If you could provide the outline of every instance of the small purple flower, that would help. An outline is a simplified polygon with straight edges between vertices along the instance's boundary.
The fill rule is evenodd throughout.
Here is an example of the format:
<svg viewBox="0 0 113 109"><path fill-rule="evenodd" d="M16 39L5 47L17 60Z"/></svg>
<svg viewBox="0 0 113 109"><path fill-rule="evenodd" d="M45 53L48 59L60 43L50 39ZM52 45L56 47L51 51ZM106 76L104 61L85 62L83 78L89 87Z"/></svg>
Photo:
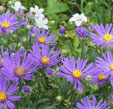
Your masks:
<svg viewBox="0 0 113 109"><path fill-rule="evenodd" d="M17 10L17 15L22 16L24 14L22 9L20 7L18 11Z"/></svg>
<svg viewBox="0 0 113 109"><path fill-rule="evenodd" d="M14 96L14 95L17 91L19 87L16 86L19 85L15 82L14 81L10 87L9 85L10 81L9 80L7 81L3 75L1 78L0 76L0 109L3 109L2 105L3 106L4 104L4 108L7 109L8 109L8 107L11 109L15 109L15 105L10 101L18 101L19 100L21 96Z"/></svg>
<svg viewBox="0 0 113 109"><path fill-rule="evenodd" d="M60 72L59 72L55 75L59 76L64 77L68 80L67 81L73 82L74 80L74 88L76 89L77 88L82 91L82 86L81 88L82 85L80 81L84 79L83 78L87 75L85 74L91 74L89 73L93 72L94 68L93 67L93 63L89 64L86 68L87 59L83 61L83 59L78 58L78 61L76 66L75 59L74 57L73 57L69 59L67 58L66 58L62 61L63 65L59 67L58 68L62 71Z"/></svg>
<svg viewBox="0 0 113 109"><path fill-rule="evenodd" d="M55 72L54 70L50 68L46 68L46 73L47 71L48 75L52 76L56 73Z"/></svg>
<svg viewBox="0 0 113 109"><path fill-rule="evenodd" d="M27 86L23 86L22 88L22 92L25 94L27 94L31 93L32 90L31 87Z"/></svg>
<svg viewBox="0 0 113 109"><path fill-rule="evenodd" d="M96 106L96 97L94 96L92 100L92 102L90 102L90 100L88 96L86 98L82 99L81 100L82 104L78 103L76 104L78 105L76 105L78 109L109 109L111 108L106 106L108 105L107 101L104 101L103 103L103 99L100 100Z"/></svg>
<svg viewBox="0 0 113 109"><path fill-rule="evenodd" d="M93 41L97 46L101 46L103 48L109 48L113 46L113 33L112 24L107 24L105 29L102 23L101 25L97 25L95 26L95 30L97 33L98 34L92 33L91 32L90 36Z"/></svg>
<svg viewBox="0 0 113 109"><path fill-rule="evenodd" d="M104 57L97 57L96 64L96 66L100 71L107 72L106 75L107 73L106 77L110 76L111 82L112 87L113 85L113 58L111 52L112 51L107 51L107 57L103 52L102 55Z"/></svg>
<svg viewBox="0 0 113 109"><path fill-rule="evenodd" d="M66 29L65 27L60 27L59 30L59 34L61 34L61 35L65 33Z"/></svg>
<svg viewBox="0 0 113 109"><path fill-rule="evenodd" d="M89 32L86 28L82 26L83 27L76 27L76 30L79 36L79 39L82 40L87 38L89 33Z"/></svg>
<svg viewBox="0 0 113 109"><path fill-rule="evenodd" d="M57 65L62 59L62 56L60 56L60 50L56 50L53 54L54 47L50 50L48 45L44 46L41 48L37 45L33 45L35 46L32 46L32 50L30 50L31 55L34 57L34 64L39 65L40 65L41 69L43 67L48 67Z"/></svg>
<svg viewBox="0 0 113 109"><path fill-rule="evenodd" d="M4 59L3 66L1 70L6 77L11 80L16 80L18 83L19 79L26 80L31 80L32 78L32 73L38 69L36 67L38 66L33 65L33 61L31 60L33 60L31 55L29 53L27 56L26 52L21 60L21 56L20 52L16 52L18 53L15 53L15 55L11 55L11 56Z"/></svg>
<svg viewBox="0 0 113 109"><path fill-rule="evenodd" d="M33 26L29 34L30 37L34 40L35 40L35 43L41 46L44 45L52 45L52 46L56 45L56 42L54 42L56 38L53 34L49 34L50 32L51 31L47 31L47 33L45 29L42 30L42 32L41 34L39 27L37 32L37 28L34 26ZM36 37L34 38L33 39L32 34L35 34Z"/></svg>

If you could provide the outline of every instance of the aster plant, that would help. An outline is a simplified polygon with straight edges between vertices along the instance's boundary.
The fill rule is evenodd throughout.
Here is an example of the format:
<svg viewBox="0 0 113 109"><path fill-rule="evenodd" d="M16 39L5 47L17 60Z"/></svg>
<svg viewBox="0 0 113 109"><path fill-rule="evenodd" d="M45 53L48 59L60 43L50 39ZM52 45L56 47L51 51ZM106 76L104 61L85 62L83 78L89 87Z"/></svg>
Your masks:
<svg viewBox="0 0 113 109"><path fill-rule="evenodd" d="M74 82L74 88L76 89L77 88L82 91L82 83L79 81L83 80L87 73L88 74L89 74L93 72L94 70L93 63L91 63L87 66L86 67L87 59L85 60L78 58L77 65L75 62L75 58L73 57L69 58L71 59L66 58L63 60L62 61L63 65L58 67L61 71L62 72L58 72L57 75L58 76L64 77L68 80L66 81Z"/></svg>
<svg viewBox="0 0 113 109"><path fill-rule="evenodd" d="M110 109L110 107L107 106L108 104L107 101L105 101L103 102L103 99L100 100L98 103L96 103L96 97L94 96L91 103L89 97L87 96L86 98L83 99L81 99L82 104L79 103L77 103L77 105L76 105L78 109ZM97 105L96 105L97 104Z"/></svg>
<svg viewBox="0 0 113 109"><path fill-rule="evenodd" d="M31 80L33 75L32 73L37 70L37 66L39 65L35 66L37 65L33 65L32 57L29 53L27 56L27 53L24 53L24 55L22 59L21 56L20 52L18 52L14 55L12 54L11 56L4 59L3 66L1 70L6 77L11 80L16 80L18 82L20 79L25 80Z"/></svg>
<svg viewBox="0 0 113 109"><path fill-rule="evenodd" d="M9 109L7 108L14 109L15 109L15 105L10 101L18 101L19 100L21 96L14 96L14 94L18 91L18 87L19 88L17 83L14 81L10 87L10 83L9 85L10 81L9 79L8 82L4 76L1 76L0 79L0 109L3 109L4 106L4 109Z"/></svg>
<svg viewBox="0 0 113 109"><path fill-rule="evenodd" d="M113 46L113 33L112 24L106 24L106 26L105 28L103 24L98 25L98 23L95 27L94 25L94 28L97 33L98 34L92 33L91 32L90 36L92 40L97 46L101 46L103 48L109 48Z"/></svg>
<svg viewBox="0 0 113 109"><path fill-rule="evenodd" d="M34 42L40 46L45 45L56 45L55 39L57 38L54 36L55 35L51 33L51 35L49 30L48 29L47 33L45 29L42 30L42 33L38 27L38 31L37 29L34 25L30 31L29 36L34 40L36 41ZM33 33L35 36L35 38L32 37Z"/></svg>

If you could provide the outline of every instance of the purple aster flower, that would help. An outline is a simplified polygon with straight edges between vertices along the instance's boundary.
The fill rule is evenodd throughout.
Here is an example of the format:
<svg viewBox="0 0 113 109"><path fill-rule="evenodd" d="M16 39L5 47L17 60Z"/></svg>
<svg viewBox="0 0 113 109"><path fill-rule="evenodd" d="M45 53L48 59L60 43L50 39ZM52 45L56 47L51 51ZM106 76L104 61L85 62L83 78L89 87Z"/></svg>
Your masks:
<svg viewBox="0 0 113 109"><path fill-rule="evenodd" d="M101 85L106 82L107 79L109 75L109 73L106 73L100 70L97 70L97 72L96 70L94 74L93 72L93 79L92 83L97 83L97 85Z"/></svg>
<svg viewBox="0 0 113 109"><path fill-rule="evenodd" d="M31 87L27 86L23 86L22 88L22 92L25 94L27 94L31 93L32 90Z"/></svg>
<svg viewBox="0 0 113 109"><path fill-rule="evenodd" d="M50 32L51 31L47 31L47 34L45 29L43 29L41 34L39 27L37 32L37 28L34 26L33 26L29 34L30 37L34 40L36 41L34 42L40 45L49 45L47 44L52 45L56 45L56 42L54 42L56 38L53 34L49 34ZM32 34L35 34L36 37L34 38L33 39Z"/></svg>
<svg viewBox="0 0 113 109"><path fill-rule="evenodd" d="M4 60L7 56L8 58L9 53L8 49L5 51L4 51L2 46L1 45L1 49L0 60L0 67L4 66L3 65Z"/></svg>
<svg viewBox="0 0 113 109"><path fill-rule="evenodd" d="M44 46L41 48L37 45L33 45L35 46L32 46L32 50L30 50L31 54L34 58L34 64L38 65L37 64L39 65L39 63L41 68L44 67L48 67L56 65L62 60L62 56L60 56L60 50L56 50L53 54L54 47L50 50L48 45Z"/></svg>
<svg viewBox="0 0 113 109"><path fill-rule="evenodd" d="M96 63L96 67L102 71L105 72L107 72L107 77L110 76L111 76L111 84L113 87L113 60L112 55L110 51L107 51L107 55L106 57L104 53L102 53L102 56L104 57L97 57Z"/></svg>
<svg viewBox="0 0 113 109"><path fill-rule="evenodd" d="M60 27L59 30L59 34L61 34L61 35L65 33L66 29L65 27Z"/></svg>
<svg viewBox="0 0 113 109"><path fill-rule="evenodd" d="M67 78L67 81L73 82L74 80L74 88L77 88L78 85L78 89L81 90L82 90L82 86L81 88L82 85L80 81L84 79L83 78L87 75L85 74L91 74L89 73L93 72L94 68L93 67L93 63L89 64L86 68L87 59L83 61L83 59L78 58L78 61L76 66L75 59L74 57L73 57L69 59L67 58L66 58L62 61L63 65L59 67L58 68L63 72L59 72L58 71L57 76L59 76Z"/></svg>
<svg viewBox="0 0 113 109"><path fill-rule="evenodd" d="M92 100L92 102L90 102L90 100L88 96L86 98L82 99L81 100L82 104L78 103L76 104L78 105L76 105L78 109L109 109L111 108L106 106L108 105L107 101L104 101L103 103L103 99L100 100L96 106L96 97L94 96Z"/></svg>
<svg viewBox="0 0 113 109"><path fill-rule="evenodd" d="M107 24L105 29L102 23L101 25L97 25L95 26L95 30L97 33L98 34L91 33L90 36L93 41L97 46L101 46L103 49L104 47L107 48L112 47L113 43L113 33L112 24Z"/></svg>
<svg viewBox="0 0 113 109"><path fill-rule="evenodd" d="M17 19L16 15L10 13L10 11L6 11L8 12L2 14L1 16L0 14L0 34L5 34L12 33L12 31L14 31L20 28L23 21L18 21L18 17Z"/></svg>
<svg viewBox="0 0 113 109"><path fill-rule="evenodd" d="M19 85L15 82L13 82L13 84L9 87L10 80L9 82L9 80L7 81L3 75L1 78L0 76L0 109L3 109L2 105L3 106L4 104L4 108L7 109L8 109L8 107L11 109L15 109L15 105L10 101L18 101L19 100L21 96L14 96L14 95L17 91L19 87L16 86Z"/></svg>
<svg viewBox="0 0 113 109"><path fill-rule="evenodd" d="M38 69L36 67L38 66L33 65L32 57L29 53L28 56L26 52L23 57L22 59L21 56L20 52L18 52L14 55L11 55L11 56L4 59L3 66L1 70L6 77L11 80L16 80L18 83L19 79L25 80L23 79L27 80L31 80L32 78L32 73L36 70Z"/></svg>
<svg viewBox="0 0 113 109"><path fill-rule="evenodd" d="M79 39L82 40L87 38L89 33L89 32L86 28L82 26L83 27L76 27L76 30L79 36Z"/></svg>

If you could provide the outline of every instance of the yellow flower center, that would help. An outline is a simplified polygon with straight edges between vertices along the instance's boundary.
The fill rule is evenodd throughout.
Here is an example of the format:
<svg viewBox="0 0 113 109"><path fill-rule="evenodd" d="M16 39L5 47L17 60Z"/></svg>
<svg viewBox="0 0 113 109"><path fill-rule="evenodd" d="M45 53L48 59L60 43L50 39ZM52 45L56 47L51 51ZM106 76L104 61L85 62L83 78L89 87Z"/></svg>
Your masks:
<svg viewBox="0 0 113 109"><path fill-rule="evenodd" d="M9 28L10 26L10 24L9 23L5 21L5 23L4 21L1 25L2 27Z"/></svg>
<svg viewBox="0 0 113 109"><path fill-rule="evenodd" d="M104 80L105 74L99 74L98 77L99 80L102 81Z"/></svg>
<svg viewBox="0 0 113 109"><path fill-rule="evenodd" d="M104 40L108 41L112 39L112 36L109 34L105 34L103 38Z"/></svg>
<svg viewBox="0 0 113 109"><path fill-rule="evenodd" d="M3 64L1 64L5 61L2 59L0 59L0 63L1 67Z"/></svg>
<svg viewBox="0 0 113 109"><path fill-rule="evenodd" d="M50 59L46 57L42 57L41 62L41 63L46 65L50 63Z"/></svg>
<svg viewBox="0 0 113 109"><path fill-rule="evenodd" d="M24 68L20 67L17 67L14 72L15 72L15 75L19 77L24 76L25 75L25 71Z"/></svg>
<svg viewBox="0 0 113 109"><path fill-rule="evenodd" d="M0 92L0 102L2 102L6 100L7 98L7 96L5 92Z"/></svg>
<svg viewBox="0 0 113 109"><path fill-rule="evenodd" d="M39 43L45 43L45 38L41 37L39 37L38 40Z"/></svg>
<svg viewBox="0 0 113 109"><path fill-rule="evenodd" d="M110 65L111 70L113 70L113 64Z"/></svg>
<svg viewBox="0 0 113 109"><path fill-rule="evenodd" d="M78 70L74 70L72 74L74 78L77 78L78 79L82 77L82 73Z"/></svg>

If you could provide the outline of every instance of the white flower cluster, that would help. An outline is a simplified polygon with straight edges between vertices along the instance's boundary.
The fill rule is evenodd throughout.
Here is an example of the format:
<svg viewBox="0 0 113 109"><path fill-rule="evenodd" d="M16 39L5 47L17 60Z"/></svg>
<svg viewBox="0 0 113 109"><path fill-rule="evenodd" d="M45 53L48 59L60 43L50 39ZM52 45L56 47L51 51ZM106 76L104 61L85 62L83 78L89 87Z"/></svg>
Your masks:
<svg viewBox="0 0 113 109"><path fill-rule="evenodd" d="M44 9L40 8L40 10L38 6L34 6L36 7L31 7L30 9L30 13L29 14L31 18L35 21L37 27L38 25L39 28L43 28L48 29L47 23L48 25L48 19L44 16L43 11L44 13ZM14 5L11 6L11 8L13 8L16 12L20 9L24 10L27 9L23 6L22 6L20 1L16 1Z"/></svg>
<svg viewBox="0 0 113 109"><path fill-rule="evenodd" d="M36 7L31 7L30 9L30 13L32 17L35 21L37 25L39 28L43 28L48 29L47 23L48 25L48 19L44 16L43 11L44 13L44 9L40 8L40 10L38 6L34 6Z"/></svg>

